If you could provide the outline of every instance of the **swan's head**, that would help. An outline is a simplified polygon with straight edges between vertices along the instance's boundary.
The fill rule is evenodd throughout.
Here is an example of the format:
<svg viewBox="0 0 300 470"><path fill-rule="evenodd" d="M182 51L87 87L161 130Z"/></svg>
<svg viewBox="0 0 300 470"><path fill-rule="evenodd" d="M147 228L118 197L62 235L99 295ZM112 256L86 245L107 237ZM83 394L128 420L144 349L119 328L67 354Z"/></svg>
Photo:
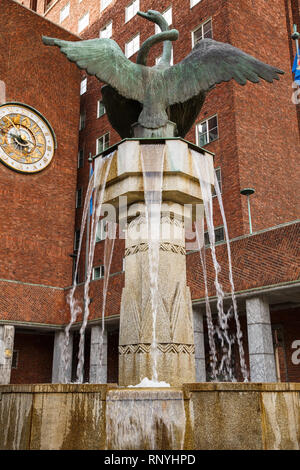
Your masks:
<svg viewBox="0 0 300 470"><path fill-rule="evenodd" d="M142 17L146 19L155 23L158 23L163 17L163 15L157 11L153 10L148 10L145 14L145 12L138 11L137 14Z"/></svg>

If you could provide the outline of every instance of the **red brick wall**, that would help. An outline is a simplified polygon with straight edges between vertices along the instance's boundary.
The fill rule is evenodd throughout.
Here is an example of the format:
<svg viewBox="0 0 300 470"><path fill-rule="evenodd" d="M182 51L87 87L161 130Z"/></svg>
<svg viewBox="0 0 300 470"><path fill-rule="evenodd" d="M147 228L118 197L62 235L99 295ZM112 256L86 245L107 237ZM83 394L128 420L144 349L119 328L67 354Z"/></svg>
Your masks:
<svg viewBox="0 0 300 470"><path fill-rule="evenodd" d="M292 281L298 280L300 275L299 258L299 238L300 224L292 224L284 227L266 231L256 235L243 238L231 242L231 249L233 272L233 276L236 292L256 288L263 286L269 286ZM204 284L199 253L195 252L187 256L187 271L188 283L191 289L193 299L197 299L204 297ZM221 272L219 278L225 292L230 292L230 287L228 279L228 262L226 245L223 244L216 247L217 258L221 268ZM214 297L215 293L214 281L215 276L209 248L206 255L208 284L209 295Z"/></svg>
<svg viewBox="0 0 300 470"><path fill-rule="evenodd" d="M272 2L267 8L264 0L255 0L255 9L251 0L242 0L238 2L231 0L228 4L230 23L230 42L263 61L283 69L287 74L273 85L263 82L258 86L251 83L244 88L234 84L234 100L237 135L240 187L254 187L256 192L251 199L251 204L253 219L253 229L258 230L296 219L300 213L295 189L300 183L300 176L297 170L297 159L299 152L299 131L295 105L292 102L292 85L291 62L288 45L287 28L285 22L285 10L283 2ZM247 205L244 197L243 204L243 214L246 230L248 225ZM228 217L230 222L230 213Z"/></svg>
<svg viewBox="0 0 300 470"><path fill-rule="evenodd" d="M52 375L52 366L54 335L54 333L44 334L40 334L20 333L16 332L14 346L14 351L18 351L18 361L16 369L12 369L11 378L11 384L20 384L51 383Z"/></svg>
<svg viewBox="0 0 300 470"><path fill-rule="evenodd" d="M39 110L51 123L57 138L58 146L53 161L44 171L31 175L20 174L0 164L0 188L2 208L0 215L0 245L1 249L0 278L57 286L71 285L72 279L72 261L68 254L73 252L75 207L75 196L77 173L77 163L80 75L76 66L66 61L58 50L44 46L41 40L41 35L56 36L71 40L74 36L11 0L0 0L1 19L0 32L0 77L6 84L6 100L23 102Z"/></svg>

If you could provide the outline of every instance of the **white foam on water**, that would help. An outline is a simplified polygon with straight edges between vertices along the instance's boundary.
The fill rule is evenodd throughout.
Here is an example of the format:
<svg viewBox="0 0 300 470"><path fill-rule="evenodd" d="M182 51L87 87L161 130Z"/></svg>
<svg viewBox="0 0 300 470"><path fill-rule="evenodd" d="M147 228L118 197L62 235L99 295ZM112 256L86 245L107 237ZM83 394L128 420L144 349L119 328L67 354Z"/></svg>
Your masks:
<svg viewBox="0 0 300 470"><path fill-rule="evenodd" d="M170 384L167 383L163 381L159 381L161 382L151 380L146 377L138 384L136 385L130 385L127 387L132 388L163 388L170 387Z"/></svg>

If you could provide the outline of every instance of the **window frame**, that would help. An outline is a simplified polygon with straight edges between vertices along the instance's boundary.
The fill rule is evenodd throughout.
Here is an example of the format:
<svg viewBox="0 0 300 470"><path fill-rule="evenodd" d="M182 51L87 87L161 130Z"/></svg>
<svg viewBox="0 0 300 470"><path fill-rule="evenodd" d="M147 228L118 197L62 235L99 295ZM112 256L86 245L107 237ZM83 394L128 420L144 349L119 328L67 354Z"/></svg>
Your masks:
<svg viewBox="0 0 300 470"><path fill-rule="evenodd" d="M81 187L76 190L76 209L82 207L82 203L83 189L82 187Z"/></svg>
<svg viewBox="0 0 300 470"><path fill-rule="evenodd" d="M80 229L76 229L75 231L74 238L74 251L78 251L80 239Z"/></svg>
<svg viewBox="0 0 300 470"><path fill-rule="evenodd" d="M19 361L19 350L13 350L11 366L12 369L18 369Z"/></svg>
<svg viewBox="0 0 300 470"><path fill-rule="evenodd" d="M202 1L203 0L190 0L190 9L191 9L196 5Z"/></svg>
<svg viewBox="0 0 300 470"><path fill-rule="evenodd" d="M106 133L100 136L96 139L96 155L100 154L110 146L110 132L106 132ZM104 138L104 145L102 150L100 152L98 148L98 143L99 139L101 139ZM108 135L108 144L109 145L105 146L105 136Z"/></svg>
<svg viewBox="0 0 300 470"><path fill-rule="evenodd" d="M92 276L92 280L96 280L103 279L104 277L104 265L97 265L99 266L94 266L93 269ZM100 276L98 277L95 276L95 271L98 269L100 269Z"/></svg>
<svg viewBox="0 0 300 470"><path fill-rule="evenodd" d="M216 239L216 231L222 229L223 231L223 239L218 241L215 241L215 245L225 242L225 234L224 225L221 225L214 228L215 237ZM209 238L208 233L208 231L205 231L204 234L204 244L206 248L210 246ZM207 236L207 242L206 244L205 238Z"/></svg>
<svg viewBox="0 0 300 470"><path fill-rule="evenodd" d="M78 152L78 156L77 169L83 168L84 166L84 149L80 149ZM79 163L82 162L82 165ZM82 156L81 158L81 154L82 152Z"/></svg>
<svg viewBox="0 0 300 470"><path fill-rule="evenodd" d="M98 119L105 115L106 114L106 110L104 105L103 103L103 99L99 99L97 102L97 119ZM100 113L100 103L102 103L104 111L101 115Z"/></svg>
<svg viewBox="0 0 300 470"><path fill-rule="evenodd" d="M64 20L70 16L70 1L64 5L60 10L59 17L59 24L63 23ZM62 20L62 13L68 6L68 13L63 18Z"/></svg>
<svg viewBox="0 0 300 470"><path fill-rule="evenodd" d="M89 11L86 11L81 17L80 19L79 17L78 24L77 33L79 34L83 31L89 26L90 18ZM80 29L79 27L80 23L87 15L88 19L87 23L84 27Z"/></svg>
<svg viewBox="0 0 300 470"><path fill-rule="evenodd" d="M81 96L87 92L87 77L86 77L82 79L80 83L80 96Z"/></svg>
<svg viewBox="0 0 300 470"><path fill-rule="evenodd" d="M215 114L197 123L195 127L196 129L196 145L200 147L203 147L219 139L219 123L218 114ZM214 118L217 118L217 138L213 140L209 140L209 130L208 121L209 121ZM199 135L198 126L199 126L205 123L206 121L207 123L207 131L206 129L208 141L202 146L200 144L199 139Z"/></svg>
<svg viewBox="0 0 300 470"><path fill-rule="evenodd" d="M109 20L111 21L107 22L105 26L100 29L99 34L99 38L106 38L108 39L112 37L112 32L113 20ZM111 26L111 31L109 36L105 35L102 35L101 33L106 30L107 30L107 29L110 24Z"/></svg>
<svg viewBox="0 0 300 470"><path fill-rule="evenodd" d="M133 55L139 51L140 47L140 33L137 33L136 35L132 37L129 41L125 43L125 54L126 58L129 58L133 56ZM134 41L137 37L139 38L138 45L138 47L134 52L129 55L128 54L128 47L130 43L134 42Z"/></svg>
<svg viewBox="0 0 300 470"><path fill-rule="evenodd" d="M208 23L208 22L212 22L211 23L212 39L213 37L213 19L214 18L210 17L208 19L201 23L195 28L191 31L192 48L194 48L197 43L203 39L204 39L203 29L204 25ZM195 41L194 35L196 31L198 31L201 27L202 35L202 39L196 42Z"/></svg>
<svg viewBox="0 0 300 470"><path fill-rule="evenodd" d="M139 12L140 8L140 0L132 0L125 8L125 23L129 22L130 20L136 16L138 10ZM129 8L135 4L136 3L138 3L137 9L136 10L134 14L133 12L133 15L129 17L128 12Z"/></svg>
<svg viewBox="0 0 300 470"><path fill-rule="evenodd" d="M106 238L106 232L105 228L106 228L103 222L108 222L103 218L101 219L99 219L96 232L96 243L98 243L104 241ZM100 226L100 237L98 236L99 228Z"/></svg>
<svg viewBox="0 0 300 470"><path fill-rule="evenodd" d="M104 11L112 2L112 0L100 0L100 12Z"/></svg>
<svg viewBox="0 0 300 470"><path fill-rule="evenodd" d="M221 167L219 166L214 169L216 174L219 185L221 195L222 193L222 174ZM213 198L218 196L217 195L215 189L216 188L213 188L212 195ZM219 172L219 179L217 173L217 172Z"/></svg>
<svg viewBox="0 0 300 470"><path fill-rule="evenodd" d="M86 111L84 111L80 113L79 127L79 131L81 131L85 128L86 118Z"/></svg>

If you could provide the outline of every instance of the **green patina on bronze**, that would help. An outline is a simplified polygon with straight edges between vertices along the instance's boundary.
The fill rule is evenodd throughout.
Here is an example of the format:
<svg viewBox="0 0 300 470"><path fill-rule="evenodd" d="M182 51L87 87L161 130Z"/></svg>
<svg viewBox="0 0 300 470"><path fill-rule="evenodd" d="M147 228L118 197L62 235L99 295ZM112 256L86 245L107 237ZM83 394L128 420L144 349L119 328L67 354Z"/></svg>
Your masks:
<svg viewBox="0 0 300 470"><path fill-rule="evenodd" d="M197 43L190 53L178 64L171 66L171 42L177 39L179 34L177 30L169 30L166 21L160 13L150 9L146 14L139 11L139 15L160 26L161 32L149 38L142 44L135 63L126 58L118 44L110 39L94 39L75 42L43 37L43 42L47 45L57 45L67 58L89 74L95 76L107 85L102 88L103 99L110 122L122 138L133 137L132 125L136 123L147 129L158 129L164 127L169 120L176 123L178 136L184 137L195 121L202 107L208 92L218 84L233 79L242 86L249 82L258 83L261 78L268 82L273 82L283 71L260 61L231 45L209 39L204 39ZM165 42L161 62L153 67L146 66L148 54L152 46L160 42Z"/></svg>

